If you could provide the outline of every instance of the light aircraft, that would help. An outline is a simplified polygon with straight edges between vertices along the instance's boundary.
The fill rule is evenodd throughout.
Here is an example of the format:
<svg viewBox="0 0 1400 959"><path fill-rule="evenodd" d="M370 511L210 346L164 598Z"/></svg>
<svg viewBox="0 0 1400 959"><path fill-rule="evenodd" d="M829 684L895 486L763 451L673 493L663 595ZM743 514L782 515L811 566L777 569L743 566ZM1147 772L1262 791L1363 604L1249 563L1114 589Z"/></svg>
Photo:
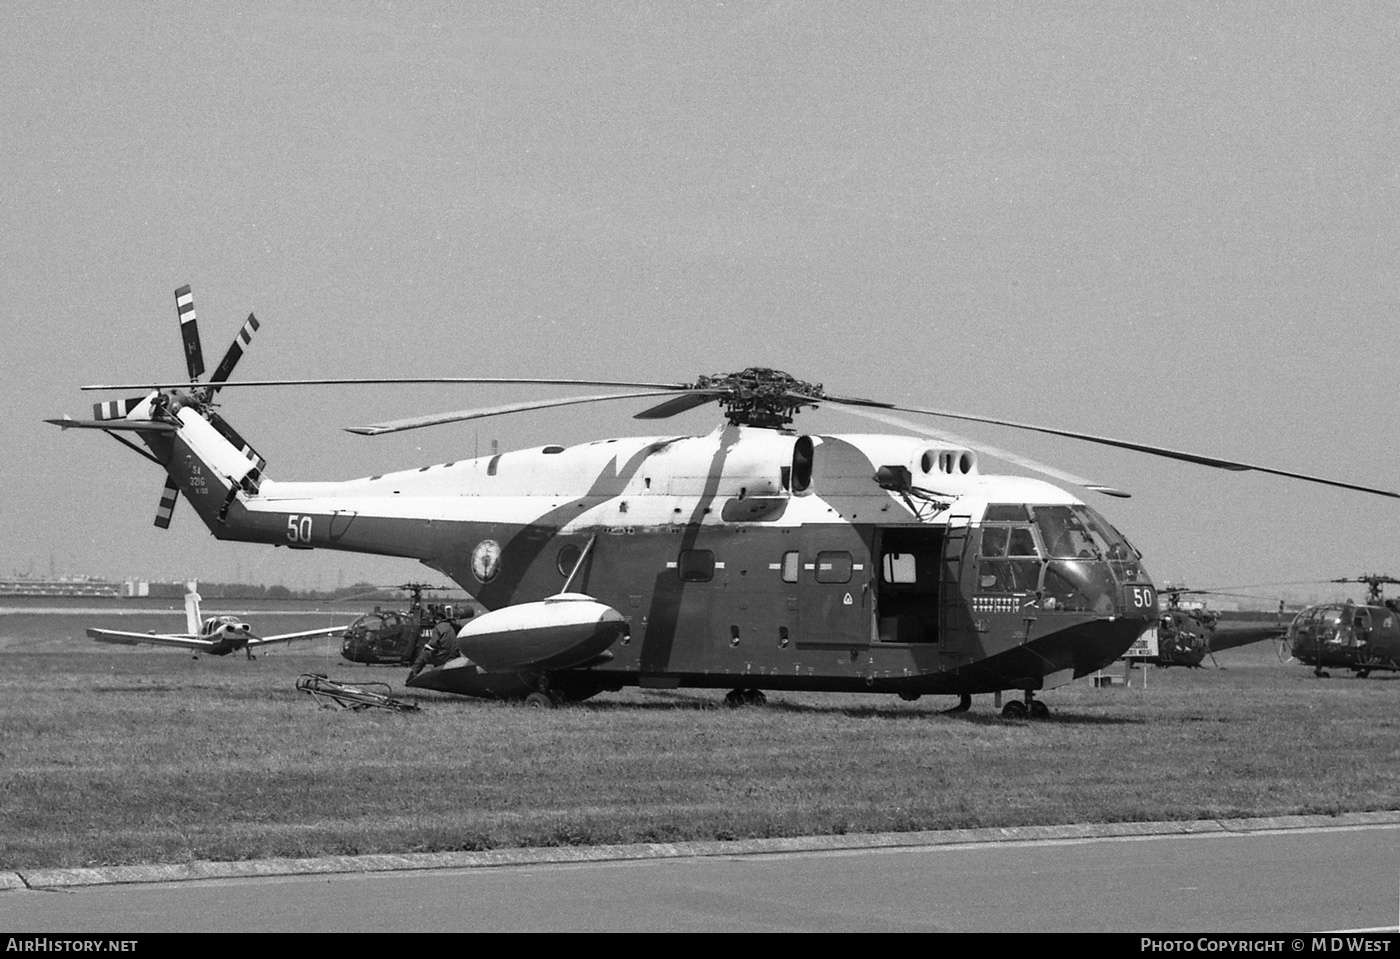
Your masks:
<svg viewBox="0 0 1400 959"><path fill-rule="evenodd" d="M1390 576L1368 575L1355 578L1330 580L1336 583L1365 583L1368 587L1367 603L1355 604L1350 601L1311 605L1299 612L1287 629L1286 640L1293 658L1304 664L1313 666L1316 677L1327 678L1331 668L1352 670L1357 678L1365 678L1373 671L1400 671L1400 601L1383 599L1381 585L1400 583Z"/></svg>
<svg viewBox="0 0 1400 959"><path fill-rule="evenodd" d="M1133 545L1094 509L1055 485L1034 479L981 473L978 451L1113 497L1126 492L892 415L901 412L1014 427L1230 470L1254 470L1400 499L1394 492L1133 442L979 416L837 395L772 369L756 368L679 383L456 377L226 382L257 322L251 315L214 375L201 383L204 367L190 289L175 291L189 380L83 389L141 391L139 396L96 404L92 420L51 420L64 428L102 429L168 473L157 524L168 525L172 504L183 495L217 538L305 549L333 549L412 558L450 577L487 610L461 627L455 657L416 675L410 685L477 696L522 698L542 707L629 687L727 689L730 704L762 702L767 689L958 696L957 712L970 707L972 694L1020 691L1003 711L1011 717L1049 715L1037 695L1116 661L1159 616L1156 591ZM389 383L519 383L605 387L612 392L424 416L350 429L368 436L516 411L607 401L665 397L634 417L655 422L710 402L723 408L724 422L704 436L668 434L539 447L335 482L278 482L264 475L265 462L216 410L215 397L227 386ZM799 410L830 405L906 431L901 434L807 434L791 426Z"/></svg>
<svg viewBox="0 0 1400 959"><path fill-rule="evenodd" d="M103 643L123 645L153 645L178 647L192 650L196 658L200 652L221 657L242 649L249 660L253 659L253 649L267 645L340 634L346 627L335 627L262 637L252 634L250 625L231 615L217 615L201 620L200 599L195 581L187 583L185 602L188 632L181 634L142 633L93 628L85 630L90 638Z"/></svg>
<svg viewBox="0 0 1400 959"><path fill-rule="evenodd" d="M1284 634L1286 627L1283 623L1265 624L1223 622L1219 613L1202 606L1183 606L1180 599L1185 595L1236 595L1215 590L1189 589L1184 587L1159 587L1159 595L1166 598L1166 608L1162 610L1158 622L1143 632L1123 657L1131 662L1167 667L1175 666L1200 667L1206 657L1222 651L1269 639L1277 639Z"/></svg>

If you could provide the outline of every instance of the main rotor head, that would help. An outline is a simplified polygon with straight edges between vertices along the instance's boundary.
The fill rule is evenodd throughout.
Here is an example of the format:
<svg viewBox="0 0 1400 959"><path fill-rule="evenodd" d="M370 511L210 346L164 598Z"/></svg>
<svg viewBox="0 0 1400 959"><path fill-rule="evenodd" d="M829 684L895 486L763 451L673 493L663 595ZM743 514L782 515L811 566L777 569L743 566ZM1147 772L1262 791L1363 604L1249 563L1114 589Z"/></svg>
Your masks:
<svg viewBox="0 0 1400 959"><path fill-rule="evenodd" d="M760 367L750 367L736 373L699 376L688 388L694 390L714 391L716 399L731 424L780 429L790 424L798 410L807 407L815 408L825 396L822 385L801 381L782 371Z"/></svg>

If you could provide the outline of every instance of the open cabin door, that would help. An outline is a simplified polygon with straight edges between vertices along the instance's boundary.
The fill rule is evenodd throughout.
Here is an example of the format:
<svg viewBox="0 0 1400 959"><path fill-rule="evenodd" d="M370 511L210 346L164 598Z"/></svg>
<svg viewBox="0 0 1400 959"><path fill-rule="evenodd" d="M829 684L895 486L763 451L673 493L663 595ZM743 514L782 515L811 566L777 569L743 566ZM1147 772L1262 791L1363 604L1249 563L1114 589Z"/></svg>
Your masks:
<svg viewBox="0 0 1400 959"><path fill-rule="evenodd" d="M877 530L875 542L876 570L876 605L879 641L883 643L932 644L941 642L943 629L942 603L944 590L957 596L956 583L946 584L945 553L949 533L945 528L921 527L885 527Z"/></svg>

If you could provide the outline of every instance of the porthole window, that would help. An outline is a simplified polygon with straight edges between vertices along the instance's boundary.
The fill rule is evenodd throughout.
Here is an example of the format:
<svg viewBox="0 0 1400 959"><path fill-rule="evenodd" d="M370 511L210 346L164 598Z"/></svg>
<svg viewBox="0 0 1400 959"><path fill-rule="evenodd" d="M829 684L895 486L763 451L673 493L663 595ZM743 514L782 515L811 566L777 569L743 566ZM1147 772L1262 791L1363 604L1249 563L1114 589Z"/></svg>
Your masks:
<svg viewBox="0 0 1400 959"><path fill-rule="evenodd" d="M567 544L560 550L557 559L557 567L560 574L566 577L570 575L577 564L582 552L579 546L572 544Z"/></svg>
<svg viewBox="0 0 1400 959"><path fill-rule="evenodd" d="M844 551L822 551L817 554L815 576L817 582L824 583L847 583L852 579L853 559L851 553Z"/></svg>

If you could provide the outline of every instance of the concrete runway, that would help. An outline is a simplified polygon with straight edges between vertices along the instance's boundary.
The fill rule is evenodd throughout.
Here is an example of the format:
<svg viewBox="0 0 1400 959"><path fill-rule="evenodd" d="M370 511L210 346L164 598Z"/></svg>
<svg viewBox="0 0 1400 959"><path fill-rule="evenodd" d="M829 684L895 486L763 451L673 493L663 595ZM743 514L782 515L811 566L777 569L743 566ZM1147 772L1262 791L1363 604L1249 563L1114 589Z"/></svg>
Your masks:
<svg viewBox="0 0 1400 959"><path fill-rule="evenodd" d="M1374 813L1348 816L1058 827L553 850L502 850L489 853L86 870L48 870L0 875L0 934L271 931L291 932L418 931L880 931L1214 933L1290 933L1367 930L1396 932L1400 919L1400 814Z"/></svg>

